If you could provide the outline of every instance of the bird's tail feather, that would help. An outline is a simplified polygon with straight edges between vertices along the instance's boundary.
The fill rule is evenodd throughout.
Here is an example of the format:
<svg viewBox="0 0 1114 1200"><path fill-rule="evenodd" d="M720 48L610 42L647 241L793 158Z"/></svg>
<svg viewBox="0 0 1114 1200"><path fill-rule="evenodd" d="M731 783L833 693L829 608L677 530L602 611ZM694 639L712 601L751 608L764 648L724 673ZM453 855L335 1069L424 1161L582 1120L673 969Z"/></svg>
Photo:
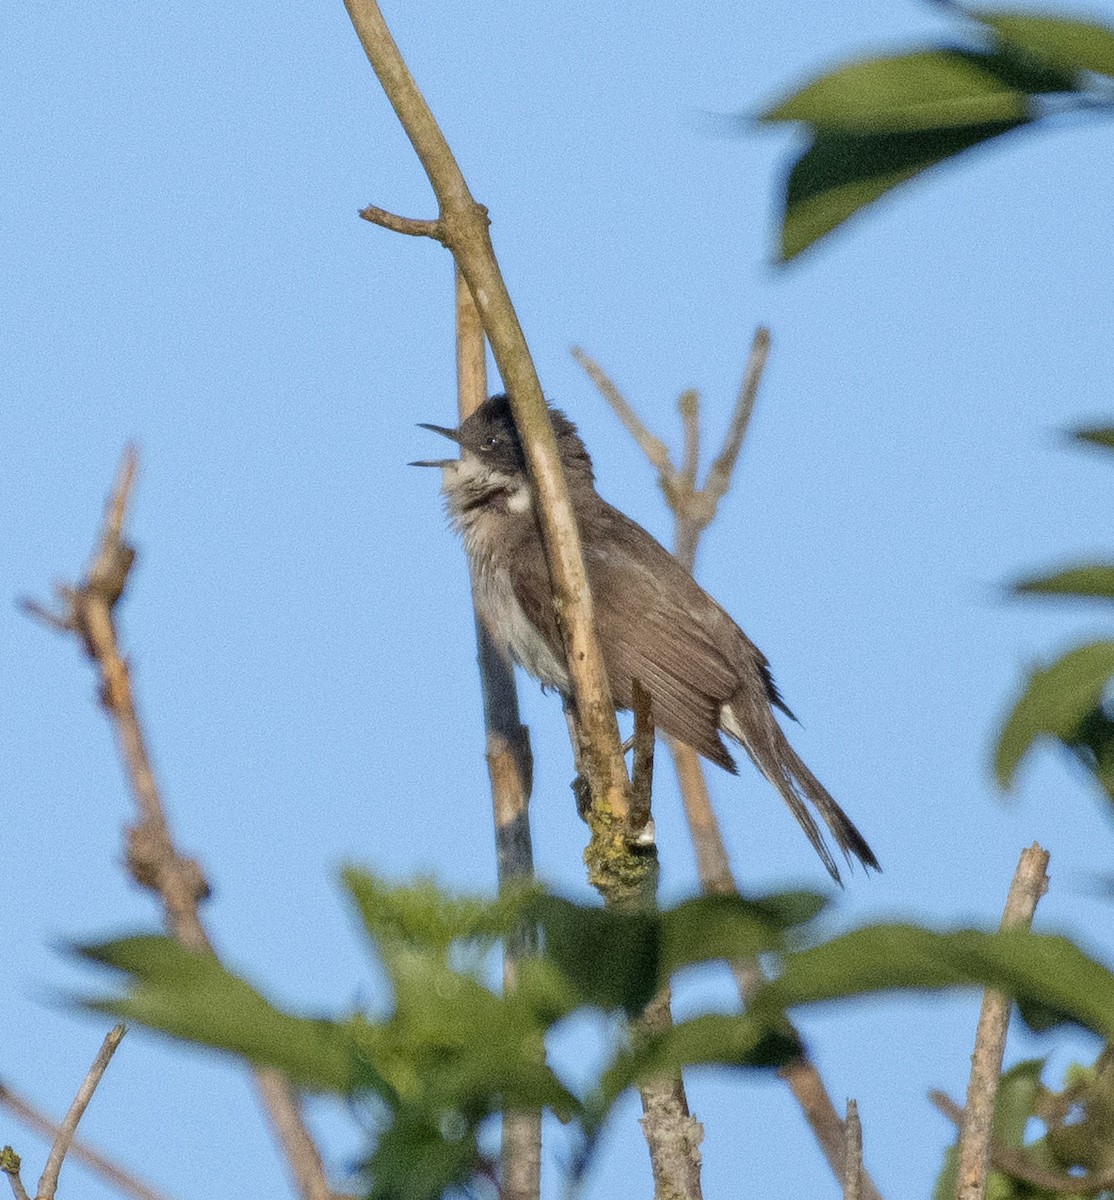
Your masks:
<svg viewBox="0 0 1114 1200"><path fill-rule="evenodd" d="M820 815L850 865L853 855L868 869L881 870L879 863L864 837L794 750L769 708L764 706L762 712L746 713L749 719L743 720L735 709L725 705L721 717L723 730L741 744L755 765L781 795L835 881L842 884L839 870L824 837L807 805L811 804Z"/></svg>

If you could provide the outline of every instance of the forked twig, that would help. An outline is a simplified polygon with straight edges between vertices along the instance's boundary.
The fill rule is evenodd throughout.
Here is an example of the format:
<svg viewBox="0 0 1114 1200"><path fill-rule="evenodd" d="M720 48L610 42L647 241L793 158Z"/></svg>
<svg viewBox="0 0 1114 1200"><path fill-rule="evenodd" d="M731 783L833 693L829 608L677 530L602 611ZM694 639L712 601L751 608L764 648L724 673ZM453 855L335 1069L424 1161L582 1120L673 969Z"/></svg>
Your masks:
<svg viewBox="0 0 1114 1200"><path fill-rule="evenodd" d="M700 412L695 392L685 391L679 402L684 430L684 447L680 466L675 467L663 442L649 432L609 375L579 348L572 352L657 469L660 483L675 520L675 556L691 572L701 532L712 520L732 481L769 352L770 332L759 327L754 337L727 435L702 488L698 484L699 435L695 428ZM708 893L735 894L739 891L710 799L699 756L688 745L667 740L676 767L686 814L695 847L702 888ZM816 1067L804 1052L779 1071L795 1098L836 1179L844 1181L847 1131ZM731 963L741 1001L745 1004L765 979L757 959ZM861 1200L882 1200L867 1172L860 1171Z"/></svg>
<svg viewBox="0 0 1114 1200"><path fill-rule="evenodd" d="M114 613L135 559L135 550L124 538L124 523L137 468L137 451L129 445L124 454L118 478L108 504L103 528L85 580L77 586L58 585L55 590L62 608L56 613L33 601L24 601L24 608L54 629L75 633L100 673L100 699L115 729L140 817L128 831L128 867L135 881L160 896L168 929L183 945L204 953L215 953L200 917L199 906L210 890L199 863L179 852L172 836L134 700L129 667L120 650ZM301 1116L297 1099L285 1077L270 1068L253 1068L256 1083L303 1200L329 1200L330 1192L319 1153Z"/></svg>

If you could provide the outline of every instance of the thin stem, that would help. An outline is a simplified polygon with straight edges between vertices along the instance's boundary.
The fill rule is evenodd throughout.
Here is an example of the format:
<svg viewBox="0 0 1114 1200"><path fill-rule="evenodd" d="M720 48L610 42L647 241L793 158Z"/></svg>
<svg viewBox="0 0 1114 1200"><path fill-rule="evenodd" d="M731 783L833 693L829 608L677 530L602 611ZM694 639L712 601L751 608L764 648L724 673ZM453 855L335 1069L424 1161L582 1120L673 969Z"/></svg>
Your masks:
<svg viewBox="0 0 1114 1200"><path fill-rule="evenodd" d="M521 722L512 664L480 620L477 606L476 629L479 673L484 704L487 764L491 783L499 889L533 876L533 856L529 824L529 801L532 789L532 756L528 730ZM501 1158L501 1200L539 1200L542 1137L540 1111L507 1111L503 1114ZM487 395L486 348L482 324L463 276L456 270L456 311L458 406L462 420L483 403ZM517 981L519 960L531 950L531 938L524 932L504 946L504 989L513 991ZM473 595L477 595L477 581L473 579Z"/></svg>
<svg viewBox="0 0 1114 1200"><path fill-rule="evenodd" d="M63 1162L72 1144L78 1124L126 1031L124 1025L118 1024L106 1036L98 1053L78 1090L67 1114L59 1126L53 1141L52 1147L38 1185L37 1200L53 1200L57 1189L58 1180Z"/></svg>
<svg viewBox="0 0 1114 1200"><path fill-rule="evenodd" d="M147 1184L79 1139L72 1140L68 1157L76 1159L105 1180L119 1191L138 1200L166 1200L163 1196ZM6 1107L20 1120L41 1135L52 1140L57 1136L60 1127L24 1098L18 1095L5 1085L0 1084L0 1103Z"/></svg>
<svg viewBox="0 0 1114 1200"><path fill-rule="evenodd" d="M25 602L24 607L54 628L76 633L99 672L101 701L114 727L140 818L128 831L128 867L135 881L159 895L168 929L181 944L209 954L215 953L200 917L199 906L210 890L199 863L181 854L173 840L134 699L129 667L120 650L113 610L124 591L136 553L123 537L124 522L137 470L137 454L131 446L126 450L92 563L85 580L76 587L63 586L55 589L64 607L61 613L50 613L41 605ZM272 1069L256 1068L252 1074L303 1200L328 1200L330 1193L320 1155L302 1119L295 1094L285 1078Z"/></svg>
<svg viewBox="0 0 1114 1200"><path fill-rule="evenodd" d="M981 1200L985 1196L995 1102L1009 1020L1011 1000L1001 993L989 988L984 994L976 1035L964 1120L959 1142L957 1181L957 1200ZM1029 928L1038 902L1048 887L1047 868L1050 855L1035 843L1022 852L1008 895L1001 924L1003 929Z"/></svg>
<svg viewBox="0 0 1114 1200"><path fill-rule="evenodd" d="M510 399L536 493L559 621L564 635L582 745L583 770L590 786L597 820L592 833L601 843L614 842L613 852L621 853L628 810L629 784L621 754L615 711L594 630L594 618L576 523L562 473L555 439L537 374L491 244L486 209L475 201L445 139L403 59L375 0L344 0L362 46L431 183L438 202L445 240L470 289ZM606 876L608 853L603 848L598 854Z"/></svg>

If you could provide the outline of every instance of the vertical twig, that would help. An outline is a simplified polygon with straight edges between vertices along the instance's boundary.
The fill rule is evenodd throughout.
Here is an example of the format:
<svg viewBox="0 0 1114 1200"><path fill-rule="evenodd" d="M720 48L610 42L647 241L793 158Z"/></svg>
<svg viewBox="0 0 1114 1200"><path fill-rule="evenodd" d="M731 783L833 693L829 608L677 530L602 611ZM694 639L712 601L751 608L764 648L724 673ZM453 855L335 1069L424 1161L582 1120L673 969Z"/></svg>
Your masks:
<svg viewBox="0 0 1114 1200"><path fill-rule="evenodd" d="M38 1185L37 1200L54 1200L61 1168L75 1136L78 1124L126 1031L124 1025L118 1024L106 1036L98 1053L77 1092L68 1112L59 1126Z"/></svg>
<svg viewBox="0 0 1114 1200"><path fill-rule="evenodd" d="M54 628L77 635L100 674L100 698L116 732L127 775L141 817L128 831L128 866L134 880L159 895L169 932L185 946L211 954L215 953L200 917L199 906L210 890L198 862L181 854L173 840L135 704L128 664L121 653L113 611L124 591L136 554L122 533L137 468L137 454L131 446L126 450L91 566L84 581L76 587L59 586L56 590L63 607L57 614L36 603L24 601L25 609ZM273 1069L254 1068L253 1077L303 1200L328 1200L330 1192L319 1153L301 1116L296 1095L287 1080Z"/></svg>
<svg viewBox="0 0 1114 1200"><path fill-rule="evenodd" d="M849 1099L847 1103L845 1124L846 1142L843 1183L843 1200L862 1200L862 1128L855 1099Z"/></svg>
<svg viewBox="0 0 1114 1200"><path fill-rule="evenodd" d="M528 806L532 787L532 756L528 730L521 722L512 664L476 615L476 630L479 672L484 705L487 761L491 783L499 889L534 875ZM541 1148L541 1111L518 1111L503 1113L501 1160L501 1200L538 1200L540 1192ZM487 398L486 347L482 324L463 276L456 270L456 310L458 405L462 421ZM516 985L518 960L531 949L529 936L523 933L504 947L504 987L510 992Z"/></svg>
<svg viewBox="0 0 1114 1200"><path fill-rule="evenodd" d="M964 1119L959 1141L957 1180L957 1200L984 1200L990 1157L993 1115L1009 1020L1011 1000L1000 992L988 988L984 995L977 1028ZM1050 855L1036 843L1022 852L1008 895L1001 924L1003 930L1030 927L1037 904L1048 887L1047 868Z"/></svg>

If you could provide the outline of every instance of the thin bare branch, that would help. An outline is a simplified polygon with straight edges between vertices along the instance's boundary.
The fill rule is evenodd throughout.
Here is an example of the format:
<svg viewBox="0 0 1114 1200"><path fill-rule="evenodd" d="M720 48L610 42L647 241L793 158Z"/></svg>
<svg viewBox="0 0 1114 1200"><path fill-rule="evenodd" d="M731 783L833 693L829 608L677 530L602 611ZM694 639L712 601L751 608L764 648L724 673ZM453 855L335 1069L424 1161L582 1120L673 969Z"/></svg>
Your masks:
<svg viewBox="0 0 1114 1200"><path fill-rule="evenodd" d="M989 988L984 994L976 1035L964 1120L959 1141L957 1180L957 1200L984 1200L990 1156L992 1123L1012 1000ZM1049 854L1036 844L1023 851L1008 894L1001 925L1002 929L1029 928L1040 897L1047 891Z"/></svg>
<svg viewBox="0 0 1114 1200"><path fill-rule="evenodd" d="M27 609L54 628L75 632L100 673L100 697L113 725L141 819L128 830L128 867L136 882L158 894L170 933L185 946L212 954L213 950L198 909L210 889L198 862L181 854L174 843L135 704L128 663L121 654L113 611L125 588L136 553L124 537L124 520L137 469L137 454L132 446L126 450L90 569L80 586L55 588L64 608L60 614L49 614L41 605L24 603ZM297 1099L285 1077L270 1069L256 1068L253 1073L273 1128L277 1134L303 1200L328 1200L330 1194L320 1155L301 1116Z"/></svg>
<svg viewBox="0 0 1114 1200"><path fill-rule="evenodd" d="M560 464L556 442L538 377L491 243L487 210L473 198L454 156L401 55L375 0L344 0L359 40L434 189L445 241L468 284L506 387L536 493L558 616L565 642L573 690L584 772L591 789L594 814L592 826L598 887L612 887L622 872L609 865L609 857L629 858L625 845L630 785L621 754L615 711L595 634L592 603L584 568L579 535Z"/></svg>
<svg viewBox="0 0 1114 1200"><path fill-rule="evenodd" d="M654 760L655 734L652 706L652 696L637 678L633 683L634 736L633 741L634 756L632 776L630 822L631 828L643 842L653 840L653 827L651 823L651 802Z"/></svg>
<svg viewBox="0 0 1114 1200"><path fill-rule="evenodd" d="M655 1200L702 1200L700 1148L704 1134L703 1126L690 1112L682 1079L678 1076L645 1081L639 1087L643 1111L641 1122L649 1150L655 1186ZM634 1037L660 1035L668 1030L672 1022L669 987L665 987L647 1006L634 1028Z"/></svg>
<svg viewBox="0 0 1114 1200"><path fill-rule="evenodd" d="M767 329L757 329L725 443L702 491L694 488L682 470L674 470L666 447L651 454L637 435L635 439L659 469L659 481L675 519L675 557L692 571L700 534L713 517L731 481L745 435L771 342ZM738 894L738 888L712 806L699 756L690 747L669 738L668 744L675 766L695 850L702 888L707 893ZM779 1071L797 1102L837 1180L844 1180L847 1137L845 1126L815 1065L803 1054ZM745 1005L765 980L757 959L730 963L741 1001ZM689 429L696 416L686 413L689 392L681 397L685 444L683 463L689 465L698 449L698 435ZM612 400L604 385L616 390L604 371L582 352L573 351L610 404ZM882 1200L865 1171L860 1171L860 1200ZM632 409L630 419L634 428L644 428Z"/></svg>
<svg viewBox="0 0 1114 1200"><path fill-rule="evenodd" d="M857 1102L850 1098L847 1102L845 1126L845 1137L846 1145L843 1184L843 1200L862 1200L862 1128L858 1113Z"/></svg>
<svg viewBox="0 0 1114 1200"><path fill-rule="evenodd" d="M371 223L397 233L409 236L428 237L441 243L445 244L445 233L441 221L434 219L414 219L395 214L373 205L369 205L359 212L361 218Z"/></svg>
<svg viewBox="0 0 1114 1200"><path fill-rule="evenodd" d="M138 1200L167 1200L164 1196L129 1172L115 1163L80 1139L74 1137L69 1152L69 1157L79 1161L121 1192ZM7 1108L20 1120L40 1135L52 1141L58 1135L59 1125L41 1112L27 1100L5 1085L0 1084L0 1103Z"/></svg>
<svg viewBox="0 0 1114 1200"><path fill-rule="evenodd" d="M755 333L748 361L723 449L713 462L703 490L714 509L728 491L740 451L748 429L758 390L768 357L770 345L769 329L761 326Z"/></svg>
<svg viewBox="0 0 1114 1200"><path fill-rule="evenodd" d="M118 1024L107 1034L99 1051L77 1092L68 1112L59 1126L54 1138L52 1147L39 1182L36 1200L54 1200L62 1164L72 1144L78 1124L126 1031L124 1024Z"/></svg>
<svg viewBox="0 0 1114 1200"><path fill-rule="evenodd" d="M480 620L477 607L476 629L479 673L484 704L487 760L492 794L499 885L501 890L513 882L534 876L528 805L532 789L532 755L528 729L521 722L512 664ZM503 1113L500 1190L501 1200L538 1200L540 1193L542 1131L540 1111L511 1111ZM456 270L456 310L458 407L462 421L487 398L486 346L482 324L464 277ZM532 951L532 937L525 929L504 946L504 988L509 992L515 989L521 956ZM478 582L473 578L473 594Z"/></svg>
<svg viewBox="0 0 1114 1200"><path fill-rule="evenodd" d="M1049 1192L1071 1196L1096 1195L1114 1188L1114 1170L1076 1175L1059 1174L1034 1161L1027 1150L1006 1146L992 1137L990 1145L990 1162L998 1170L1032 1186ZM928 1095L933 1105L959 1129L964 1128L965 1110L942 1091L932 1090Z"/></svg>
<svg viewBox="0 0 1114 1200"><path fill-rule="evenodd" d="M10 1146L6 1145L0 1151L0 1171L8 1176L11 1189L15 1200L30 1200L22 1181L20 1174L21 1162L20 1156Z"/></svg>
<svg viewBox="0 0 1114 1200"><path fill-rule="evenodd" d="M686 389L678 399L678 410L682 420L683 442L682 462L679 471L680 481L687 492L695 491L699 467L701 430L700 429L700 399L697 389Z"/></svg>
<svg viewBox="0 0 1114 1200"><path fill-rule="evenodd" d="M663 475L672 474L673 470L668 450L664 442L650 431L644 424L613 381L594 360L579 347L573 347L571 353L588 375L649 460Z"/></svg>

